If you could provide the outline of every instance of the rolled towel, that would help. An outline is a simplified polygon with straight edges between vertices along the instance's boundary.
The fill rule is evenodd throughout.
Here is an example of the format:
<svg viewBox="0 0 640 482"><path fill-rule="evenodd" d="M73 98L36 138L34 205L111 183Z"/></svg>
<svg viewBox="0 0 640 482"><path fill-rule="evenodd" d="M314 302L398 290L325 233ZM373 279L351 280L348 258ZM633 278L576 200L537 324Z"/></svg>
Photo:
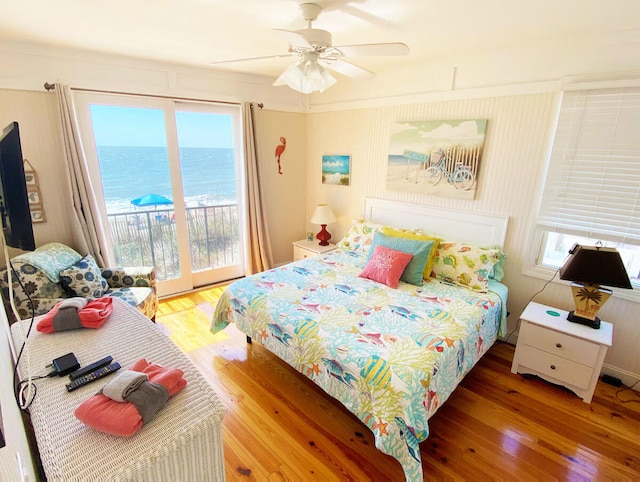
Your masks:
<svg viewBox="0 0 640 482"><path fill-rule="evenodd" d="M129 436L135 434L143 424L143 415L133 402L118 402L109 398L103 394L97 394L87 399L78 406L74 413L77 419L86 425L103 432L121 436ZM149 383L163 386L171 397L178 393L186 386L187 382L182 376L183 372L178 369L168 369L156 364L151 364L141 358L129 369L146 373L149 378Z"/></svg>
<svg viewBox="0 0 640 482"><path fill-rule="evenodd" d="M82 328L82 323L77 310L74 306L70 306L68 307L59 307L53 317L52 322L52 330L58 332L72 330Z"/></svg>
<svg viewBox="0 0 640 482"><path fill-rule="evenodd" d="M79 328L91 328L95 329L99 328L106 322L113 310L113 299L109 297L104 297L88 301L84 308L77 310L70 306L61 308L62 301L55 305L53 309L41 317L36 327L39 332L49 333ZM54 323L54 320L59 311L63 311L58 322ZM79 319L79 324L76 318L76 315Z"/></svg>
<svg viewBox="0 0 640 482"><path fill-rule="evenodd" d="M142 418L142 423L148 423L164 405L170 397L168 389L160 383L144 382L125 397L125 401L133 403L136 407Z"/></svg>
<svg viewBox="0 0 640 482"><path fill-rule="evenodd" d="M73 307L77 310L81 310L88 304L90 300L86 298L78 297L68 298L63 300L58 304L58 308L60 309L68 307Z"/></svg>
<svg viewBox="0 0 640 482"><path fill-rule="evenodd" d="M130 370L125 370L120 372L117 376L104 386L102 393L110 399L120 402L124 402L127 396L137 389L144 382L148 381L148 374Z"/></svg>

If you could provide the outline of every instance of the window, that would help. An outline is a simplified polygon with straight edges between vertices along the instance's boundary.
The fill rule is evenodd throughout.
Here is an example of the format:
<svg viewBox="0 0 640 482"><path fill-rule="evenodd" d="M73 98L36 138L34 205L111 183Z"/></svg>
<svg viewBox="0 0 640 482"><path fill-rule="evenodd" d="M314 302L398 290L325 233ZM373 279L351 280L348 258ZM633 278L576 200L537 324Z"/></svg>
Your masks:
<svg viewBox="0 0 640 482"><path fill-rule="evenodd" d="M118 266L156 266L158 295L164 296L206 285L243 276L246 247L244 228L245 213L242 192L241 106L206 102L189 102L149 96L119 95L76 91L75 98L93 186L99 201L103 225L107 228L112 258Z"/></svg>
<svg viewBox="0 0 640 482"><path fill-rule="evenodd" d="M538 261L539 265L557 268L562 264L571 246L575 243L593 245L599 240L606 246L616 247L620 252L632 282L640 288L640 136L638 132L640 124L640 87L597 89L564 92L538 219L538 226L544 231Z"/></svg>

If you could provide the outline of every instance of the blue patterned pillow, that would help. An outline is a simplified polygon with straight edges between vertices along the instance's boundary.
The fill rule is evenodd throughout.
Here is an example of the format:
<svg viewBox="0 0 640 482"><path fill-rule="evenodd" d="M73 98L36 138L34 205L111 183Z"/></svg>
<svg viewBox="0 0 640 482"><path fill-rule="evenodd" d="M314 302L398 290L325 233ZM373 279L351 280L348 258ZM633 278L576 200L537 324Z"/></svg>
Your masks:
<svg viewBox="0 0 640 482"><path fill-rule="evenodd" d="M91 255L87 254L84 258L77 262L73 265L60 271L60 281L64 289L68 291L71 295L87 298L99 298L103 296L108 289L108 283L103 277L100 269Z"/></svg>

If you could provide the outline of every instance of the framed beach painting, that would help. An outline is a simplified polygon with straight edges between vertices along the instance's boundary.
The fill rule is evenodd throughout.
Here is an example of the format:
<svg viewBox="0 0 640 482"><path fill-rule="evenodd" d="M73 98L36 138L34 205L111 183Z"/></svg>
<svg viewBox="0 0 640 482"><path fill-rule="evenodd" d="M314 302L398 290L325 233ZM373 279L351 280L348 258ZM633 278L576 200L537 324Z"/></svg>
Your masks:
<svg viewBox="0 0 640 482"><path fill-rule="evenodd" d="M351 160L349 155L322 155L322 184L332 184L348 186L350 185L350 162Z"/></svg>
<svg viewBox="0 0 640 482"><path fill-rule="evenodd" d="M487 125L487 119L475 119L473 120L434 120L403 122L396 122L391 125L390 146L387 167L387 189L413 192L466 199L474 199L481 162L481 158Z"/></svg>
<svg viewBox="0 0 640 482"><path fill-rule="evenodd" d="M39 188L35 187L35 188L30 187L29 186L27 195L28 197L28 201L29 205L38 205L42 203L42 200Z"/></svg>
<svg viewBox="0 0 640 482"><path fill-rule="evenodd" d="M44 209L42 205L38 205L36 206L32 206L30 207L30 211L32 223L42 223L46 222L46 217Z"/></svg>

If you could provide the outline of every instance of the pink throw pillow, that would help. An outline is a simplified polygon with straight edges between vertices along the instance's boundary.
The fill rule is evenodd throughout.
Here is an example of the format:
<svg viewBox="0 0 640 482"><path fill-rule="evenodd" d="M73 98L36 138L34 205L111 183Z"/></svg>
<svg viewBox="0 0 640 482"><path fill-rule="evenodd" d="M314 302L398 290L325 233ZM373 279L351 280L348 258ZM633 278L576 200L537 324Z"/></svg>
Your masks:
<svg viewBox="0 0 640 482"><path fill-rule="evenodd" d="M362 272L359 276L385 284L393 288L397 288L401 276L405 268L412 258L412 254L399 251L379 245L375 247L374 252Z"/></svg>

